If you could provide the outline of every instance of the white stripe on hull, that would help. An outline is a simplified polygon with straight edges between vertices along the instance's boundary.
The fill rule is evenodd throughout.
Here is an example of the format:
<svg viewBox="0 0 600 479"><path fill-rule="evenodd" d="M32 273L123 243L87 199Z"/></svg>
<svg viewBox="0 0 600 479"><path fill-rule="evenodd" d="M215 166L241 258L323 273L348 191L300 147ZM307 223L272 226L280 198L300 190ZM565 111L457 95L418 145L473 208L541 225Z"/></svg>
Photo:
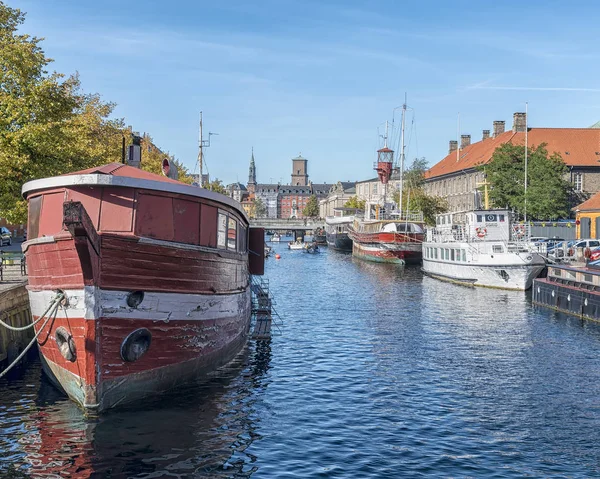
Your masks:
<svg viewBox="0 0 600 479"><path fill-rule="evenodd" d="M84 318L90 320L95 320L99 318L115 318L170 321L175 320L211 320L229 318L241 311L250 300L250 288L243 292L225 295L148 292L144 294L144 299L136 309L127 305L127 296L131 291L119 291L105 290L92 286L87 286L82 289L64 291L67 297L67 305L58 309L57 317L64 318ZM57 293L51 290L37 291L30 291L29 295L32 315L38 318L46 309Z"/></svg>
<svg viewBox="0 0 600 479"><path fill-rule="evenodd" d="M533 279L539 275L546 265L536 263L532 264L510 265L482 265L466 263L433 261L423 258L423 271L428 274L444 279L473 285L505 289L525 290L531 287ZM501 275L503 270L507 276Z"/></svg>

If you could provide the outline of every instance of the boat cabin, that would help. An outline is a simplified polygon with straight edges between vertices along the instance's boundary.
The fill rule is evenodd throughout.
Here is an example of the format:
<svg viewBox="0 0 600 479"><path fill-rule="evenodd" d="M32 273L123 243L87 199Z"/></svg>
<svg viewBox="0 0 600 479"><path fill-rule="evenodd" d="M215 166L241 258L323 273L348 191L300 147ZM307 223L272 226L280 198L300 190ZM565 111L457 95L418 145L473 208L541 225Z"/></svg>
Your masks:
<svg viewBox="0 0 600 479"><path fill-rule="evenodd" d="M504 209L493 209L488 210L476 210L464 213L457 214L450 213L438 215L436 219L436 230L441 233L450 233L459 230L464 230L465 235L471 238L483 240L500 241L507 241L511 239L511 211Z"/></svg>

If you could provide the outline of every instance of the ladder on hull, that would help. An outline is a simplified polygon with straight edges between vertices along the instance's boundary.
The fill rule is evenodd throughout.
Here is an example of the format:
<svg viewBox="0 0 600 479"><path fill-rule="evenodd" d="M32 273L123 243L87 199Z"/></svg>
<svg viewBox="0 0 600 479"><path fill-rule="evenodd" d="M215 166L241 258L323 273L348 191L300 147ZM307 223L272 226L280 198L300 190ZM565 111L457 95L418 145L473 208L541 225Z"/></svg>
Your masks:
<svg viewBox="0 0 600 479"><path fill-rule="evenodd" d="M252 301L252 316L254 324L252 335L252 339L270 339L273 333L272 327L275 326L279 334L281 334L280 326L282 322L280 317L274 307L275 301L269 290L269 280L262 277L252 276L251 279Z"/></svg>

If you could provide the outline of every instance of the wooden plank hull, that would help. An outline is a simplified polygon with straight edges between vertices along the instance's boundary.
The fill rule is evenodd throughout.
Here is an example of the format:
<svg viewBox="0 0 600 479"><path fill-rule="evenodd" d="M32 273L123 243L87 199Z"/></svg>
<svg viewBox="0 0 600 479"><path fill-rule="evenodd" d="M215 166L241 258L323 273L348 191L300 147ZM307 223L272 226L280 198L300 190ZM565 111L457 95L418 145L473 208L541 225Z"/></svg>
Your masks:
<svg viewBox="0 0 600 479"><path fill-rule="evenodd" d="M242 349L248 338L250 311L250 290L228 295L211 295L170 293L147 293L138 308L130 308L126 302L129 291L111 291L93 287L87 287L80 290L64 290L68 303L61 307L40 336L39 347L46 372L72 399L86 409L100 411L119 405L134 402L183 384L214 370L230 361ZM121 348L128 335L142 327L151 332L151 343L147 352L135 362L124 361ZM56 330L62 328L72 333L76 354L76 361L69 361L62 356L57 344ZM37 319L47 307L54 293L50 291L29 291L33 318Z"/></svg>

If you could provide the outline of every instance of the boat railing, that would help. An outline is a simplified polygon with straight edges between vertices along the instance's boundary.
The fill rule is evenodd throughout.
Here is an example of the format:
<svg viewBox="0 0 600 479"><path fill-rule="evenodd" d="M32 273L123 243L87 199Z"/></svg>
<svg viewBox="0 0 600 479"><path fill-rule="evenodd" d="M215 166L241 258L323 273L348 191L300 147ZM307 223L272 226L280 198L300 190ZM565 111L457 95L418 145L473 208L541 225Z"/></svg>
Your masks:
<svg viewBox="0 0 600 479"><path fill-rule="evenodd" d="M396 211L394 211L382 219L388 219L396 221L417 222L423 222L423 213L419 211L405 211L401 213Z"/></svg>

